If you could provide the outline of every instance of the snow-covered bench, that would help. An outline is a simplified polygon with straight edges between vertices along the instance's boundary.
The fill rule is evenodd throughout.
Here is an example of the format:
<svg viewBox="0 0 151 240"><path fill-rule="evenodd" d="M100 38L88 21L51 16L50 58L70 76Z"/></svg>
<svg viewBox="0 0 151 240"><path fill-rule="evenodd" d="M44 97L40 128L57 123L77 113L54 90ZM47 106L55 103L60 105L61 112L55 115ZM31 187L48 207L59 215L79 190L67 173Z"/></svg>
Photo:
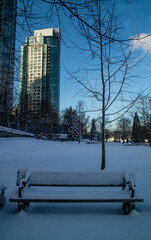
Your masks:
<svg viewBox="0 0 151 240"><path fill-rule="evenodd" d="M52 172L32 171L32 172L22 169L17 171L17 181L18 189L10 197L9 202L18 202L18 211L25 210L28 206L30 202L122 202L123 204L122 208L125 214L130 212L135 206L135 202L143 202L143 198L135 192L135 177L133 173L117 172L107 172L103 171L97 172L68 172L64 173L60 172Z"/></svg>
<svg viewBox="0 0 151 240"><path fill-rule="evenodd" d="M94 140L93 140L89 140L85 142L88 144L97 144L99 142Z"/></svg>
<svg viewBox="0 0 151 240"><path fill-rule="evenodd" d="M0 208L2 208L5 202L5 192L6 188L4 183L1 181L0 182Z"/></svg>

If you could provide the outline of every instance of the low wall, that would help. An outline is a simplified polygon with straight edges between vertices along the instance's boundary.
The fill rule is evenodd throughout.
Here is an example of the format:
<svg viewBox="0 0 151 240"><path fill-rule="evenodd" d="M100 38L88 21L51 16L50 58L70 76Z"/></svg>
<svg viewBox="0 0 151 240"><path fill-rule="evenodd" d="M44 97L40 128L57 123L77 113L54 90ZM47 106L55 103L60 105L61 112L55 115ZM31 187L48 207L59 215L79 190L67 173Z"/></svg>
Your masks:
<svg viewBox="0 0 151 240"><path fill-rule="evenodd" d="M34 137L34 134L33 134L26 132L14 129L1 126L0 127L0 137Z"/></svg>

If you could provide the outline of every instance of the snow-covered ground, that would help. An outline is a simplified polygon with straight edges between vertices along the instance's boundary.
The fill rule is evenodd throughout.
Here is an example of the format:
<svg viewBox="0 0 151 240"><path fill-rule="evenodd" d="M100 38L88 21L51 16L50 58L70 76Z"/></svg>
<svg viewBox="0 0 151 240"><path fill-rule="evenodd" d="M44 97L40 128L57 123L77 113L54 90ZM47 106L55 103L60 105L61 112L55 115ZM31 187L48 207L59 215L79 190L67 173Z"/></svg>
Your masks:
<svg viewBox="0 0 151 240"><path fill-rule="evenodd" d="M121 209L120 203L69 203L32 203L27 213L22 211L17 214L17 204L8 201L10 195L16 188L16 177L17 169L25 167L38 170L67 172L80 171L100 171L101 144L91 144L72 142L59 142L47 141L29 138L0 138L0 180L4 181L7 187L6 194L6 203L0 211L0 240L32 240L30 239L43 240L105 240L113 239L120 240L151 240L151 148L144 146L124 146L118 143L107 143L106 147L107 162L106 169L111 171L128 170L135 172L137 188L144 198L144 203L136 203L136 209L132 211L129 215L123 215Z"/></svg>

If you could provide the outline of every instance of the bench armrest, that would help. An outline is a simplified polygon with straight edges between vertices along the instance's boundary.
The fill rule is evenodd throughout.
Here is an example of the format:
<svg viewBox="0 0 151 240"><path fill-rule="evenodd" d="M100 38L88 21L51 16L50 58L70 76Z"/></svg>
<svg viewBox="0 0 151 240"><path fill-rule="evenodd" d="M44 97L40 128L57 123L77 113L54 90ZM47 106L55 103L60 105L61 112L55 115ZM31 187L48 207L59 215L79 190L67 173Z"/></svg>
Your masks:
<svg viewBox="0 0 151 240"><path fill-rule="evenodd" d="M28 185L30 175L28 171L26 171L26 173L25 178L21 179L19 185L18 192L18 196L21 197L22 197L22 191L24 188L24 187Z"/></svg>
<svg viewBox="0 0 151 240"><path fill-rule="evenodd" d="M20 184L18 190L18 196L21 197L22 197L22 193L21 192L27 184L28 180L26 182L26 179L22 179L20 182Z"/></svg>
<svg viewBox="0 0 151 240"><path fill-rule="evenodd" d="M7 188L3 182L0 182L0 195L4 194L6 189L7 189Z"/></svg>
<svg viewBox="0 0 151 240"><path fill-rule="evenodd" d="M134 196L134 194L135 190L134 192L134 187L132 183L130 182L132 181L128 181L127 183L126 181L125 188L125 189L129 189L127 190L131 191L131 198L135 197Z"/></svg>
<svg viewBox="0 0 151 240"><path fill-rule="evenodd" d="M123 181L123 191L125 189L129 189L127 190L131 191L131 196L133 199L134 195L135 190L134 192L135 182L135 175L132 173L126 173L124 178Z"/></svg>

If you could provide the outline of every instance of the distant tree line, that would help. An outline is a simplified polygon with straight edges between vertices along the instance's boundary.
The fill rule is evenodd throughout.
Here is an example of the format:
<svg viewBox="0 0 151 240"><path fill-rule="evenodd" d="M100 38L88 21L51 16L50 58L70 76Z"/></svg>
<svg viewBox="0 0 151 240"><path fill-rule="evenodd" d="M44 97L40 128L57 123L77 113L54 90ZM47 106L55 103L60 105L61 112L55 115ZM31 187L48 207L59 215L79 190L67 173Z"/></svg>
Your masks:
<svg viewBox="0 0 151 240"><path fill-rule="evenodd" d="M14 110L13 113L10 117L10 127L21 130L33 133L36 137L40 138L45 136L46 138L51 139L57 134L66 134L68 139L72 141L77 141L80 143L82 138L98 141L102 141L101 121L97 118L90 119L85 108L84 101L79 101L76 107L74 108L71 106L67 108L59 115L50 108L52 107L43 105L40 111L35 114L29 113L25 113L19 114L17 106ZM150 100L145 100L143 99L135 109L137 110L131 118L126 116L122 117L116 121L116 126L111 128L106 128L106 132L105 137L106 142L112 141L125 143L130 141L133 143L141 143L147 141L151 144L151 117Z"/></svg>

